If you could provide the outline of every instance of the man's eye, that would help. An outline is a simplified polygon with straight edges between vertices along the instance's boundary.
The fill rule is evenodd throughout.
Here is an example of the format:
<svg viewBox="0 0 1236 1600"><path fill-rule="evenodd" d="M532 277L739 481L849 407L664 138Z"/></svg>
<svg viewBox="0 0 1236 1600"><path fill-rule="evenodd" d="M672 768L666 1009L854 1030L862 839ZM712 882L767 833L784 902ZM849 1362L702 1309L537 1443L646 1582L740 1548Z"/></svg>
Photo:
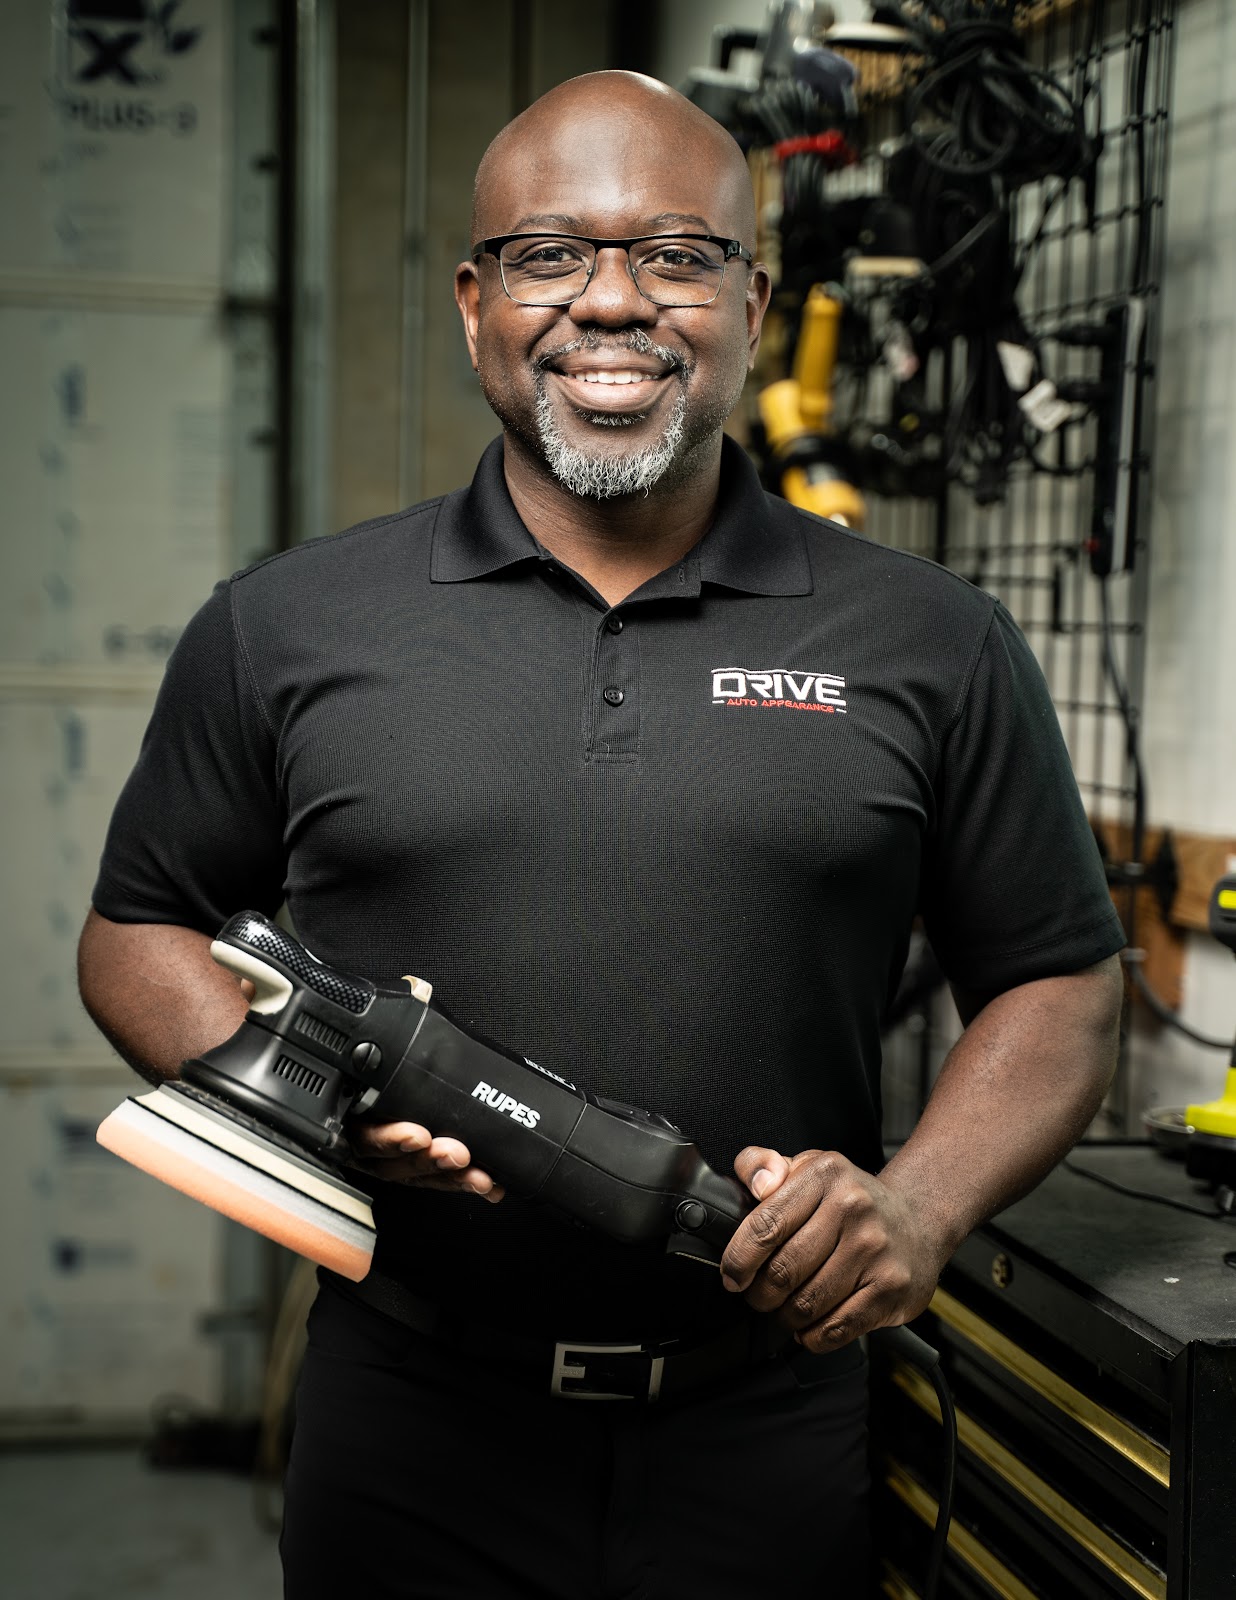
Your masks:
<svg viewBox="0 0 1236 1600"><path fill-rule="evenodd" d="M663 276L691 276L715 270L714 264L704 253L683 244L673 244L657 248L646 256L642 265Z"/></svg>
<svg viewBox="0 0 1236 1600"><path fill-rule="evenodd" d="M509 263L521 271L573 271L585 265L579 251L566 244L549 242L532 246L523 250Z"/></svg>

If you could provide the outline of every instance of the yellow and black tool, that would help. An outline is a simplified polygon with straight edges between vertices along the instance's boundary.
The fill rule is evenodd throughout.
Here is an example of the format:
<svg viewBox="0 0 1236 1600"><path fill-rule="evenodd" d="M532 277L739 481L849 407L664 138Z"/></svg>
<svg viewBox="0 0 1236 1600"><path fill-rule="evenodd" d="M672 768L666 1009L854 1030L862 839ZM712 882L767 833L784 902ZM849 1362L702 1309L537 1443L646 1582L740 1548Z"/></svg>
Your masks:
<svg viewBox="0 0 1236 1600"><path fill-rule="evenodd" d="M1189 1140L1186 1164L1190 1174L1236 1188L1236 1044L1234 1040L1223 1093L1217 1100L1186 1107L1185 1120L1193 1131ZM1212 934L1236 954L1236 872L1219 879L1212 892L1209 908L1209 929Z"/></svg>
<svg viewBox="0 0 1236 1600"><path fill-rule="evenodd" d="M759 411L783 496L795 506L861 531L866 518L863 496L850 480L848 453L833 431L833 384L843 307L842 301L824 285L814 285L804 304L792 376L768 386L759 394Z"/></svg>

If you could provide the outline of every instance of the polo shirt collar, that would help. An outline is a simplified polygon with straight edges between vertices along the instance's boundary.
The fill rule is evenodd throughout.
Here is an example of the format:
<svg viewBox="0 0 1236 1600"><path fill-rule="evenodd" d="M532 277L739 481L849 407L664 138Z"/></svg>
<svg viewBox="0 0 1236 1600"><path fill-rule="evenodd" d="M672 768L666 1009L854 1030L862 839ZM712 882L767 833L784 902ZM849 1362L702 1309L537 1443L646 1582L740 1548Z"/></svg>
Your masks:
<svg viewBox="0 0 1236 1600"><path fill-rule="evenodd" d="M812 592L812 577L801 520L785 503L765 493L747 453L727 436L722 441L721 486L715 522L683 563L698 583L708 582L743 592L766 595L804 595ZM431 581L448 583L472 580L527 560L547 558L547 554L523 524L510 497L503 470L503 441L499 437L485 449L470 488L447 495L440 504L434 528L430 571Z"/></svg>
<svg viewBox="0 0 1236 1600"><path fill-rule="evenodd" d="M804 595L812 593L813 583L802 518L788 503L765 492L747 452L732 438L723 435L720 491L715 521L695 549L701 580L743 592L766 595Z"/></svg>

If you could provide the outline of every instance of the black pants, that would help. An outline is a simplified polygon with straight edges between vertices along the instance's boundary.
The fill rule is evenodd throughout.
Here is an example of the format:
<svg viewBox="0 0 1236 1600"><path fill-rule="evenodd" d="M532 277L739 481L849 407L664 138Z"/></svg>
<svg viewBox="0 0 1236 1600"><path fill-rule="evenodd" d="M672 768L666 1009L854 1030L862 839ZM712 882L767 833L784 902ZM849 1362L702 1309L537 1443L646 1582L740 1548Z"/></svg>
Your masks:
<svg viewBox="0 0 1236 1600"><path fill-rule="evenodd" d="M541 1393L326 1288L311 1311L309 1348L299 1387L281 1544L287 1600L692 1600L746 1600L778 1594L806 1600L863 1600L870 1593L866 1439L866 1364L859 1349L816 1359L801 1350L675 1402L569 1401Z"/></svg>

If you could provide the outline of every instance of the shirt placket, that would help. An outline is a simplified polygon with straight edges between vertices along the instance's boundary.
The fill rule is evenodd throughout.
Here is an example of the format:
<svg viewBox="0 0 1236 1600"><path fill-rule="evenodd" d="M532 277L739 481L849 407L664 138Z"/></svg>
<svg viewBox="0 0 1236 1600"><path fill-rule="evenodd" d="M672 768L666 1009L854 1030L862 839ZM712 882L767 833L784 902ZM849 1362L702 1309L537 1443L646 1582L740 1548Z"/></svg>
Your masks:
<svg viewBox="0 0 1236 1600"><path fill-rule="evenodd" d="M640 754L640 671L638 627L630 612L615 608L599 615L588 642L591 650L590 671L585 674L587 701L584 722L585 743L584 758L588 763L637 762Z"/></svg>

